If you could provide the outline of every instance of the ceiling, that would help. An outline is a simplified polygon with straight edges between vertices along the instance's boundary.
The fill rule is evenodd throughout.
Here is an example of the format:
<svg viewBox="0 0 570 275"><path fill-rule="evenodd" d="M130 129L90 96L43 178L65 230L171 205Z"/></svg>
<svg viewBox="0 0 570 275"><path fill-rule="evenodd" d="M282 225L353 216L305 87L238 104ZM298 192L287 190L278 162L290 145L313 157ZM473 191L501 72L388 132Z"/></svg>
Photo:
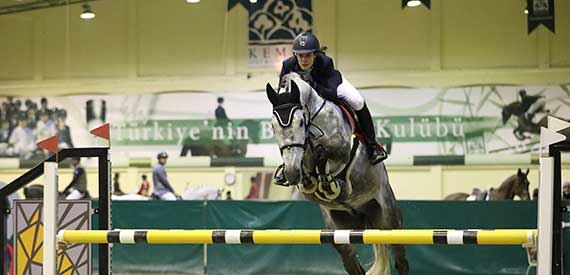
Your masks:
<svg viewBox="0 0 570 275"><path fill-rule="evenodd" d="M63 6L70 4L75 4L84 2L88 2L88 0L0 0L0 16L3 15L16 13L29 11L38 9L42 9L54 7Z"/></svg>

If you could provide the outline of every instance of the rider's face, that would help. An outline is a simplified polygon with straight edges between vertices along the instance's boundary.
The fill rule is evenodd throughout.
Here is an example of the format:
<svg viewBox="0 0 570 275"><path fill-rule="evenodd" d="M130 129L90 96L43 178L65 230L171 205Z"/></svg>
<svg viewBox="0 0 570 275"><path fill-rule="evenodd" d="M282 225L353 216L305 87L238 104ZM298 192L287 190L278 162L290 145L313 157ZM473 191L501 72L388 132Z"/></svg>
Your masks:
<svg viewBox="0 0 570 275"><path fill-rule="evenodd" d="M301 69L305 70L310 69L313 65L315 60L315 56L316 56L314 52L310 53L300 53L296 54L297 60L298 63L301 68Z"/></svg>

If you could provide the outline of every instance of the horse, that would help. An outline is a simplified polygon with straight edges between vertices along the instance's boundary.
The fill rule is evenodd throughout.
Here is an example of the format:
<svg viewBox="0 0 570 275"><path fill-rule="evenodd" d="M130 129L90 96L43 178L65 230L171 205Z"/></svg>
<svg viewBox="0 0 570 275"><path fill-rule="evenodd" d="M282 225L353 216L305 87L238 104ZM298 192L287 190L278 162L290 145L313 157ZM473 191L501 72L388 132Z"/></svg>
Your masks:
<svg viewBox="0 0 570 275"><path fill-rule="evenodd" d="M323 98L295 72L284 75L284 85L278 94L268 82L266 89L267 96L273 107L273 114L271 123L284 163L282 167L285 178L290 186L296 186L307 199L319 204L325 227L329 229L402 229L402 215L391 187L385 165L381 163L373 165L369 160L366 148L360 140L353 138L353 124L348 117L344 116L340 106ZM333 246L340 255L345 269L350 275L379 274L389 274L390 268L386 245L374 245L375 262L367 273L358 260L355 246L351 244L334 244ZM409 268L404 245L391 245L391 252L395 259L395 265L400 275L408 275Z"/></svg>
<svg viewBox="0 0 570 275"><path fill-rule="evenodd" d="M513 131L514 136L519 140L523 140L531 138L526 133L532 134L539 135L541 127L547 128L548 124L548 115L541 117L539 121L535 123L525 117L525 112L523 108L521 102L516 101L503 107L502 112L502 121L505 125L512 115L516 116L517 120L517 127ZM568 138L570 135L570 129L567 129L560 132ZM568 121L568 120L560 118L559 119Z"/></svg>
<svg viewBox="0 0 570 275"><path fill-rule="evenodd" d="M527 178L529 172L529 168L524 174L520 168L519 168L516 174L510 176L506 179L503 182L497 189L491 188L488 193L488 198L484 198L487 196L476 196L479 194L473 194L478 198L475 200L513 200L516 195L522 200L529 200L530 198L528 187L529 186L529 182ZM462 192L458 192L449 195L444 198L444 200L467 200L470 195Z"/></svg>

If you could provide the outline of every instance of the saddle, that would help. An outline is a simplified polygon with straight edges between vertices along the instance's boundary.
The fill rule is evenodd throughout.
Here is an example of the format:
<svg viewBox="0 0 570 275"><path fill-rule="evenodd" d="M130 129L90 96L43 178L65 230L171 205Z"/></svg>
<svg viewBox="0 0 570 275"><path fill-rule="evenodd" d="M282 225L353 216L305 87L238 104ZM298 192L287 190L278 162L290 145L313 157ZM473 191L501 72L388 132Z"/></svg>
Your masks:
<svg viewBox="0 0 570 275"><path fill-rule="evenodd" d="M364 143L365 141L364 137L361 131L358 126L356 113L355 112L346 101L340 99L335 102L334 102L341 110L344 118L348 120L351 125L353 134L357 137L360 142Z"/></svg>

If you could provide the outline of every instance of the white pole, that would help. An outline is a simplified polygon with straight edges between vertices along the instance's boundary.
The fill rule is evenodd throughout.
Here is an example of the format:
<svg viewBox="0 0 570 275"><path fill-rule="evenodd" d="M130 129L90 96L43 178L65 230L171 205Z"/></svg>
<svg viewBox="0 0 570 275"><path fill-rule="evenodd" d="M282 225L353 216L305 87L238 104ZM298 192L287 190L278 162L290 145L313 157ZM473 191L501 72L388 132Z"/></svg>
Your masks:
<svg viewBox="0 0 570 275"><path fill-rule="evenodd" d="M550 157L540 157L540 177L539 188L538 211L538 250L537 275L552 275L552 251L553 219L552 213L554 211L552 202L553 200L554 174L554 158Z"/></svg>
<svg viewBox="0 0 570 275"><path fill-rule="evenodd" d="M57 171L58 165L56 162L44 162L44 191L43 200L43 220L44 230L43 235L44 239L43 242L43 274L50 275L54 275L58 274L56 261L57 259L57 245L56 241L57 229L57 207L58 185Z"/></svg>

